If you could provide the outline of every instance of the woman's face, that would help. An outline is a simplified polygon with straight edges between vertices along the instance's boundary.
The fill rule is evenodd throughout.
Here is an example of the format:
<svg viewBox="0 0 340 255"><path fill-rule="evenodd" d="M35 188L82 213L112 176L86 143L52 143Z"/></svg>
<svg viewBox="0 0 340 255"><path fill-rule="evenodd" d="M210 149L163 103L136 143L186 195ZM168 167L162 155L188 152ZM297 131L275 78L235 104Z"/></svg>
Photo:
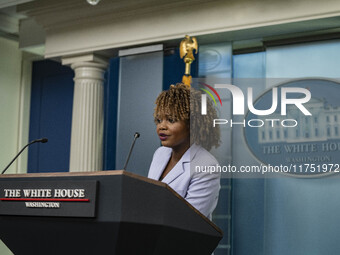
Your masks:
<svg viewBox="0 0 340 255"><path fill-rule="evenodd" d="M188 149L190 146L190 134L189 127L186 121L182 120L176 120L169 116L164 115L162 116L157 116L156 120L156 125L157 133L160 139L163 146L168 147L175 149L179 149L184 148Z"/></svg>

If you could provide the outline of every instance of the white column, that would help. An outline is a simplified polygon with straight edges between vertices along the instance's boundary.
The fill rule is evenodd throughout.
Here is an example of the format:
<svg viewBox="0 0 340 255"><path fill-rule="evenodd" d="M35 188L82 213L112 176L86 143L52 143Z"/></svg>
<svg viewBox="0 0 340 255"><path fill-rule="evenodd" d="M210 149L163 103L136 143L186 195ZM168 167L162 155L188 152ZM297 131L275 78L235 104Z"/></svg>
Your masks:
<svg viewBox="0 0 340 255"><path fill-rule="evenodd" d="M103 169L103 138L104 116L103 102L104 96L103 84L104 82L104 73L108 65L103 61L78 61L85 59L73 58L73 60L79 60L74 62L70 59L63 59L63 64L70 64L75 73L74 82L75 80L74 93L71 140L70 165L70 172L85 171L98 171Z"/></svg>

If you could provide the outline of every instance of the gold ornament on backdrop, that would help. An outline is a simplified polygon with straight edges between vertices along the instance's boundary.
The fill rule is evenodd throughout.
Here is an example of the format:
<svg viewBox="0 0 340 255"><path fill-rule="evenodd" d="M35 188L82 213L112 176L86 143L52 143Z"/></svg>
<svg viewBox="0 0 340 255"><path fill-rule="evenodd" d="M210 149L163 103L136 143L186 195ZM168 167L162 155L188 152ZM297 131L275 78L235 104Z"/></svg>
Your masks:
<svg viewBox="0 0 340 255"><path fill-rule="evenodd" d="M196 55L198 51L198 46L197 39L194 37L191 38L190 36L186 35L184 39L181 41L180 46L180 58L184 58L185 68L185 74L183 75L182 82L187 85L191 87L191 78L192 78L190 74L191 70L191 65L194 60L195 60L193 52L194 49Z"/></svg>

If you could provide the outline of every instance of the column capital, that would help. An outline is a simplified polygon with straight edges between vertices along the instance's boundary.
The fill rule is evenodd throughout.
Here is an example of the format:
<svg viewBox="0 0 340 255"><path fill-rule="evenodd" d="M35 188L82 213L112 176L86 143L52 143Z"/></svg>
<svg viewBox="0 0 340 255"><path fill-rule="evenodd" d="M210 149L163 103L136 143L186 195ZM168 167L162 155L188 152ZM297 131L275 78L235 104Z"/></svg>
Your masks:
<svg viewBox="0 0 340 255"><path fill-rule="evenodd" d="M102 70L102 71L106 70L106 69L108 65L108 64L103 63L91 62L75 62L77 63L72 63L71 66L72 69L75 70L78 68L98 68Z"/></svg>
<svg viewBox="0 0 340 255"><path fill-rule="evenodd" d="M104 70L108 65L108 59L93 53L89 53L87 54L72 56L62 57L62 65L70 65L73 69L77 67L86 67L84 66L92 67L96 67L100 68L101 66Z"/></svg>
<svg viewBox="0 0 340 255"><path fill-rule="evenodd" d="M91 62L79 62L71 64L71 68L74 70L75 74L74 81L80 80L84 81L88 81L88 79L94 80L98 80L104 81L104 74L107 67L107 64Z"/></svg>

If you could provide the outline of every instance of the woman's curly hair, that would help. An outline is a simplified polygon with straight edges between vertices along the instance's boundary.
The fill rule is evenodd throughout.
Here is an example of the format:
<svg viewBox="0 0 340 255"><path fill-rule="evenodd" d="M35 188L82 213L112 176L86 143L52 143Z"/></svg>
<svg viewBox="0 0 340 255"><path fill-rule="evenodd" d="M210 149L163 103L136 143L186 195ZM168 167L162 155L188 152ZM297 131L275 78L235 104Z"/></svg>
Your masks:
<svg viewBox="0 0 340 255"><path fill-rule="evenodd" d="M218 126L212 127L213 119L217 119L217 113L210 100L207 100L207 115L201 115L201 92L182 83L178 83L178 84L170 86L169 90L163 91L157 98L155 103L156 105L154 112L155 121L160 116L171 116L172 119L177 120L185 120L190 129L190 139L191 143L196 143L209 151L213 146L217 148L220 144L220 130Z"/></svg>

